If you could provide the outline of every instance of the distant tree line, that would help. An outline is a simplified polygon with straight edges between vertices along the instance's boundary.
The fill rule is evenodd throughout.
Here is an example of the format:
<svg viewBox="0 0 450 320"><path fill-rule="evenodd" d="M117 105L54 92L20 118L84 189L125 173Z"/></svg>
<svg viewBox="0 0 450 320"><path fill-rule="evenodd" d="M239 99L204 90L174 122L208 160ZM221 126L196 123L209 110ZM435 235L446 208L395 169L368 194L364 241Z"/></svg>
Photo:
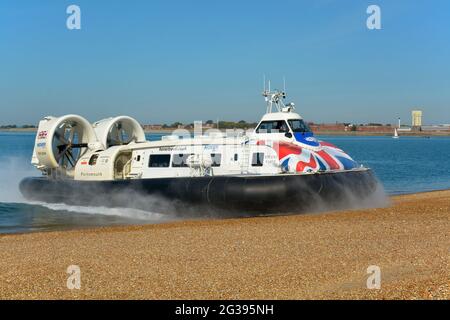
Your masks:
<svg viewBox="0 0 450 320"><path fill-rule="evenodd" d="M22 129L36 128L36 126L34 125L24 125L20 126L14 125L0 125L0 129L11 129L24 128Z"/></svg>
<svg viewBox="0 0 450 320"><path fill-rule="evenodd" d="M167 128L179 128L177 127L182 126L184 125L180 122L175 122L171 124L164 124L163 123L162 128L166 129Z"/></svg>
<svg viewBox="0 0 450 320"><path fill-rule="evenodd" d="M247 123L246 121L242 120L237 122L229 121L219 121L219 128L222 129L232 129L236 128L237 129L246 129L253 128L257 126L257 123Z"/></svg>
<svg viewBox="0 0 450 320"><path fill-rule="evenodd" d="M243 120L237 122L231 121L219 121L219 129L247 129L256 127L257 123L256 122L250 123L247 122ZM184 124L180 122L175 122L171 124L163 124L162 127L164 129L183 128L190 129L194 128L194 124L192 123L188 124ZM203 124L211 128L217 128L217 123L212 120L208 120Z"/></svg>

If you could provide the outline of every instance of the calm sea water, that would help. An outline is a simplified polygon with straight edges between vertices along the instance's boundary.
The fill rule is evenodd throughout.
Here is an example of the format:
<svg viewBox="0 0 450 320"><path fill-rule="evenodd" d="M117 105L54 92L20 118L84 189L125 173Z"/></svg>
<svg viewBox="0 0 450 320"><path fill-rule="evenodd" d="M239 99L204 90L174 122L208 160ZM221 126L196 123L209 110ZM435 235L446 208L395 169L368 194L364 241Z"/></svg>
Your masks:
<svg viewBox="0 0 450 320"><path fill-rule="evenodd" d="M138 223L161 223L172 218L153 212L128 209L116 209L93 207L70 206L62 204L31 203L24 200L18 189L18 184L23 177L37 175L37 171L30 165L31 154L33 149L34 133L0 133L0 233L26 232L59 229L70 229L78 227L133 224ZM450 188L450 137L432 137L428 139L419 137L402 137L396 140L389 137L352 137L322 136L321 139L331 142L345 150L358 162L373 169L388 194L399 194L444 189ZM154 134L146 136L150 140L159 140L163 134Z"/></svg>

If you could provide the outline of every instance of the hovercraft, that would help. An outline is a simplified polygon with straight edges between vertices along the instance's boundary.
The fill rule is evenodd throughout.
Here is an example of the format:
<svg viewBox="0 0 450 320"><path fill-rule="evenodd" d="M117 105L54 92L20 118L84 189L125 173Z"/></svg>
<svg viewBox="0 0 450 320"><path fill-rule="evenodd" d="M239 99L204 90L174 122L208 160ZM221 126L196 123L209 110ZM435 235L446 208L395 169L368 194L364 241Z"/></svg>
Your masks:
<svg viewBox="0 0 450 320"><path fill-rule="evenodd" d="M235 215L285 213L299 213L319 207L336 208L347 195L361 199L370 197L375 191L377 182L371 170L360 165L341 149L332 144L316 139L309 127L295 109L294 103L285 104L283 100L286 96L285 91L263 91L267 106L267 110L255 129L249 132L230 130L222 132L217 129L210 129L204 134L195 129L193 135L187 130L179 129L157 141L147 141L142 127L135 119L123 116L101 120L92 124L81 116L44 117L39 124L31 163L42 172L42 176L25 178L20 184L20 190L27 200L88 206L127 207L164 212L173 210L181 214L206 209Z"/></svg>

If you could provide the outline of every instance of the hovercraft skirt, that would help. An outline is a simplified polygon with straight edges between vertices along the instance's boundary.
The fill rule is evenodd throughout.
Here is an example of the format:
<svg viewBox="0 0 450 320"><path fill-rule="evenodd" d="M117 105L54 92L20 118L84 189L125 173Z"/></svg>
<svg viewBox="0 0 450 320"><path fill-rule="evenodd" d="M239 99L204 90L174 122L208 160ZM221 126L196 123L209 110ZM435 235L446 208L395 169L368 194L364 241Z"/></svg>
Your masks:
<svg viewBox="0 0 450 320"><path fill-rule="evenodd" d="M318 205L327 205L331 208L338 207L342 200L349 195L362 199L369 197L376 189L377 182L370 169L347 171L297 175L299 174L219 176L139 179L108 181L81 181L40 177L25 178L20 184L20 189L25 198L29 200L53 203L64 203L72 205L118 207L127 207L162 212L175 210L180 213L187 212L200 207L238 214L254 213L259 214L282 213L300 213L311 209Z"/></svg>

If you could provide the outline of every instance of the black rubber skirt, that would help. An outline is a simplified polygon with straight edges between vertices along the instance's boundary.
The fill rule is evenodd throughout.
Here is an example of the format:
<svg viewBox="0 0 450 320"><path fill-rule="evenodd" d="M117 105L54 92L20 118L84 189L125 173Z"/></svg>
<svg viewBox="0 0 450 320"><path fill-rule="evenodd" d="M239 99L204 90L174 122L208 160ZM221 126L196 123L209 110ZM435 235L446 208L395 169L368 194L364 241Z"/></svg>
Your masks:
<svg viewBox="0 0 450 320"><path fill-rule="evenodd" d="M70 205L91 206L125 207L162 212L194 213L198 211L210 210L235 215L283 213L299 213L318 208L322 206L332 209L339 206L346 201L368 198L375 192L377 181L370 169L362 169L342 172L309 174L288 174L252 176L248 175L232 176L160 178L110 181L82 181L55 179L49 179L45 177L32 177L23 179L20 184L20 191L27 200L54 203L65 203Z"/></svg>

